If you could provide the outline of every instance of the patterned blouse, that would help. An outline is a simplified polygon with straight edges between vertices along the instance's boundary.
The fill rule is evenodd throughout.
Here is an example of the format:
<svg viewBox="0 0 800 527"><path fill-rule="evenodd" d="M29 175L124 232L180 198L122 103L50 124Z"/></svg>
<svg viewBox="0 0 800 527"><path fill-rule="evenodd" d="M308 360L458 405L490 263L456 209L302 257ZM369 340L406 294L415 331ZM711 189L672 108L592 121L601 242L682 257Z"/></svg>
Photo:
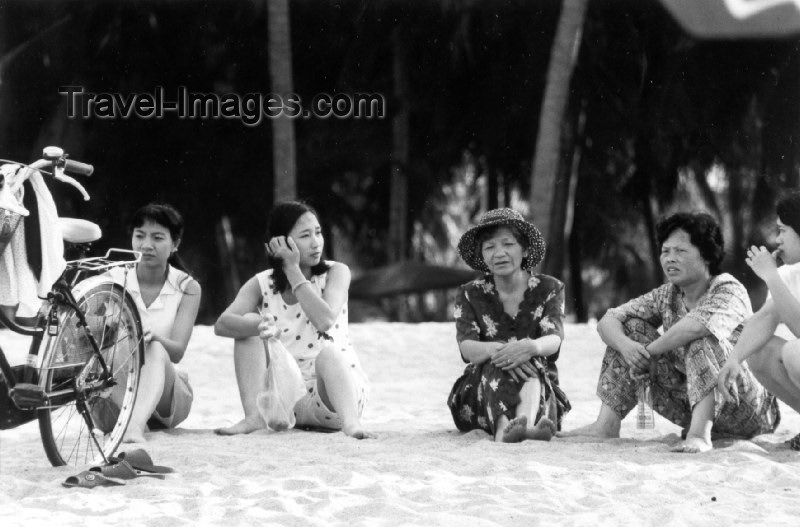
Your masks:
<svg viewBox="0 0 800 527"><path fill-rule="evenodd" d="M688 311L683 300L683 293L677 286L667 283L618 307L609 309L605 314L623 322L632 317L639 318L656 328L663 325L664 332L668 330L682 318L687 317L700 323L721 343L728 341L731 345L735 344L739 337L743 323L752 313L749 297L744 286L730 274L724 273L712 278L706 292L692 309Z"/></svg>
<svg viewBox="0 0 800 527"><path fill-rule="evenodd" d="M506 342L528 338L534 339L548 335L558 335L563 341L564 295L564 284L555 278L542 274L530 276L527 288L517 314L513 317L506 313L495 286L493 275L489 274L459 287L454 309L458 343L467 340L499 342ZM549 376L555 380L558 376L555 364L559 351L547 357Z"/></svg>

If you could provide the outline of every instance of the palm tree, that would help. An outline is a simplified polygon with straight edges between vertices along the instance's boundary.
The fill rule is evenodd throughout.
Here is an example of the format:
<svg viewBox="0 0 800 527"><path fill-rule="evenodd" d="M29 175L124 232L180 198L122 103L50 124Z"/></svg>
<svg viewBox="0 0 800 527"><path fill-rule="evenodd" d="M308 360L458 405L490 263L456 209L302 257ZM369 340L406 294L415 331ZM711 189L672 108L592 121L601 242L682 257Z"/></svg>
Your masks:
<svg viewBox="0 0 800 527"><path fill-rule="evenodd" d="M408 235L408 177L407 170L409 159L409 116L406 69L404 53L403 22L400 21L393 31L392 40L394 53L393 68L394 99L398 107L394 111L392 126L392 154L389 222L389 240L388 255L390 263L407 259Z"/></svg>
<svg viewBox="0 0 800 527"><path fill-rule="evenodd" d="M267 21L269 56L269 67L271 91L284 97L293 92L293 80L290 17L288 0L267 0ZM272 131L274 194L273 198L275 202L287 199L294 199L297 194L296 145L293 119L283 116L272 119Z"/></svg>
<svg viewBox="0 0 800 527"><path fill-rule="evenodd" d="M569 96L570 83L577 59L588 0L564 0L551 52L539 123L531 177L530 203L533 211L533 219L546 237L549 248L544 265L544 272L559 275L563 269L564 239L564 229L569 191L569 172L561 162L563 121Z"/></svg>

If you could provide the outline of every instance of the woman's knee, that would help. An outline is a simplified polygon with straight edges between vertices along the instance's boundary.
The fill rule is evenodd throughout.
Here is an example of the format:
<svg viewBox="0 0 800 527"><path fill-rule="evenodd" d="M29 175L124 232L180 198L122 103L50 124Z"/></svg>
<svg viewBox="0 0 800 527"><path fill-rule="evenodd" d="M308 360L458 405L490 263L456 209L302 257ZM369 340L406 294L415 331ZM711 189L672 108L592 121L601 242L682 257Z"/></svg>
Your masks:
<svg viewBox="0 0 800 527"><path fill-rule="evenodd" d="M333 368L338 368L344 364L344 357L333 345L325 345L315 359L315 367L318 371Z"/></svg>
<svg viewBox="0 0 800 527"><path fill-rule="evenodd" d="M158 364L163 365L170 362L169 355L164 347L161 343L152 341L145 347L145 363Z"/></svg>
<svg viewBox="0 0 800 527"><path fill-rule="evenodd" d="M751 354L746 360L748 366L753 373L757 376L764 374L771 376L778 362L783 362L784 346L789 343L778 337L773 337L765 346Z"/></svg>
<svg viewBox="0 0 800 527"><path fill-rule="evenodd" d="M787 371L792 378L800 377L800 340L794 340L785 343L781 349L781 359Z"/></svg>

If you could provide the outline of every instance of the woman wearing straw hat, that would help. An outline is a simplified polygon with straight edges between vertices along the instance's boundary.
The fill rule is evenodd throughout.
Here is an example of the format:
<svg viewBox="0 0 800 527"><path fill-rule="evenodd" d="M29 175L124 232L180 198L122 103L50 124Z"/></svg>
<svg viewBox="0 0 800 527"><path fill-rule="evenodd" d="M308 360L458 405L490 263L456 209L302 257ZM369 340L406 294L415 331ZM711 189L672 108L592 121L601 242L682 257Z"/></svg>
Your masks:
<svg viewBox="0 0 800 527"><path fill-rule="evenodd" d="M559 388L556 364L563 336L564 284L555 278L530 272L544 257L545 243L538 229L517 211L505 208L492 210L483 215L478 224L464 234L458 244L459 253L468 266L487 274L460 287L454 310L458 342L462 358L468 365L453 387L447 402L457 426L462 431L481 429L493 435L495 441L518 442L528 439L550 440L571 407L565 393Z"/></svg>

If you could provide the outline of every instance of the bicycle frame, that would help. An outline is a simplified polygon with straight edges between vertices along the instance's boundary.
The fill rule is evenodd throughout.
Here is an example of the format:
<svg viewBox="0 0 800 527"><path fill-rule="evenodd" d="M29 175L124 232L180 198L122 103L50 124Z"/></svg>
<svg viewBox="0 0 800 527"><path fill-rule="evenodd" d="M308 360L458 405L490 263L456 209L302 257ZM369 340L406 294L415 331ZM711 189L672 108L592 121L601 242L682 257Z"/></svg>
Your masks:
<svg viewBox="0 0 800 527"><path fill-rule="evenodd" d="M8 362L4 352L0 347L0 370L6 379L8 396L21 412L40 408L60 406L77 398L78 391L72 388L49 393L42 392L37 386L38 376L37 364L39 349L46 331L58 331L50 326L53 322L57 323L58 308L68 308L73 309L91 347L92 356L103 372L100 378L88 386L82 387L84 391L111 387L115 384L101 352L100 347L88 324L84 313L78 304L72 292L72 287L88 273L100 273L113 267L124 266L133 267L140 259L140 252L118 249L110 249L104 257L85 258L68 262L67 268L53 286L38 315L35 326L29 328L19 325L0 310L0 320L12 331L32 337L27 360L22 370L23 378L19 379ZM120 253L129 255L134 259L124 260L111 260L111 254ZM127 283L122 283L123 289L127 290ZM75 377L81 378L83 371ZM66 278L69 274L73 275L71 279Z"/></svg>
<svg viewBox="0 0 800 527"><path fill-rule="evenodd" d="M49 243L42 246L63 270L58 278L51 274L41 276L37 292L42 301L31 327L18 324L13 315L0 310L0 321L12 331L31 337L26 364L12 367L0 347L0 429L13 428L38 417L42 441L49 460L56 466L80 459L75 453L112 455L125 433L135 401L140 368L144 361L144 348L140 318L134 301L127 291L127 273L140 262L141 252L111 248L104 257L91 257L65 262L61 253L61 238L47 238ZM43 176L48 175L79 190L86 201L90 198L83 186L64 172L91 175L93 166L71 160L59 147L46 147L42 159L28 165L0 159L0 254L8 247L22 218L30 213L22 203L23 185L29 178L37 197L40 213L52 223L56 221L65 241L84 248L102 235L98 226L83 220L59 218ZM113 279L105 275L105 270L125 266L124 278ZM121 410L110 423L102 410L118 403ZM122 387L123 398L116 400L114 386ZM23 303L12 295L5 304ZM33 302L30 292L26 292L26 306ZM115 353L120 345L126 348L122 354ZM8 272L13 281L15 268ZM122 324L121 336L116 334Z"/></svg>

